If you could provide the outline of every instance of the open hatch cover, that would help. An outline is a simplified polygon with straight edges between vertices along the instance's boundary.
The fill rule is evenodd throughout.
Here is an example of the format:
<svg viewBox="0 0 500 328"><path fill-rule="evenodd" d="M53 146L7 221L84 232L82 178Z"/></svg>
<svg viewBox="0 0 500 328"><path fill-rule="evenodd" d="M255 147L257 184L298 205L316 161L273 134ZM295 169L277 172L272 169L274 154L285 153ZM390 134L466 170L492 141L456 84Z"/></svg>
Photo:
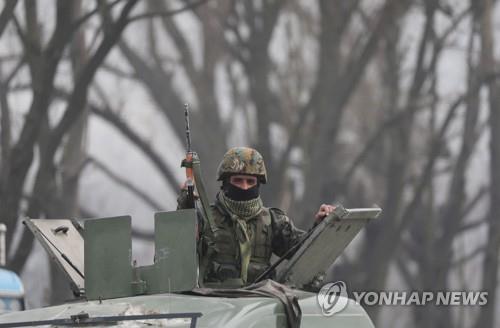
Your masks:
<svg viewBox="0 0 500 328"><path fill-rule="evenodd" d="M66 275L70 282L71 287L75 295L81 295L84 290L84 242L82 237L75 227L72 221L67 219L62 220L44 219L31 219L27 218L24 222L38 240Z"/></svg>
<svg viewBox="0 0 500 328"><path fill-rule="evenodd" d="M364 226L371 220L376 218L381 212L381 208L370 208L346 209L341 206L337 206L333 213L328 216L317 226L314 229L302 245L278 274L277 281L292 284L299 288L313 284L315 280L320 278Z"/></svg>
<svg viewBox="0 0 500 328"><path fill-rule="evenodd" d="M155 260L152 265L138 266L132 261L131 217L127 215L107 218L85 219L83 228L74 220L25 219L24 223L41 243L70 281L70 286L77 297L84 294L87 300L107 299L147 294L157 294L192 290L198 283L198 268L196 248L196 230L197 214L194 208L169 212L160 212L155 214Z"/></svg>

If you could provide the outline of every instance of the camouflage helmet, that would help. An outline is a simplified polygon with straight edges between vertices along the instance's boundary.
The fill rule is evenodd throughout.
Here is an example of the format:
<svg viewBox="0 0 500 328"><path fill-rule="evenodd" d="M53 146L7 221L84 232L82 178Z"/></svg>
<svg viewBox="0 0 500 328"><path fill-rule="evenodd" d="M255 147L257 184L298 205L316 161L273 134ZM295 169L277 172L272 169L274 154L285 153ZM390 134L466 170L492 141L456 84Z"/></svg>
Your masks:
<svg viewBox="0 0 500 328"><path fill-rule="evenodd" d="M233 147L227 151L219 165L217 172L217 180L219 181L231 175L238 174L252 175L257 177L261 183L267 183L267 175L263 157L257 150L246 147Z"/></svg>

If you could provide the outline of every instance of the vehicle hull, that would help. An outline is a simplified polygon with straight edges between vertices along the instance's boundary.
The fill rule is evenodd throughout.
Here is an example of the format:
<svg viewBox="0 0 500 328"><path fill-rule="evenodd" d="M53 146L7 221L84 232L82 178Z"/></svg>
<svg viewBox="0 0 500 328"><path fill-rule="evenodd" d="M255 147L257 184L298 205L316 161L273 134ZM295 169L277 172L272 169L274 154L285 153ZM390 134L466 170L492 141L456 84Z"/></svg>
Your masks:
<svg viewBox="0 0 500 328"><path fill-rule="evenodd" d="M123 316L171 313L201 313L201 317L197 318L196 327L287 327L286 317L284 307L277 299L262 297L248 297L232 298L197 296L177 294L161 294L157 295L140 296L98 301L87 301L68 303L61 305L6 314L0 316L0 324L27 321L39 321L62 319L69 319L73 316L86 313L90 318L116 316ZM350 299L346 308L340 312L328 317L322 314L316 300L316 294L303 292L298 292L299 302L302 312L301 327L330 327L347 328L351 327L364 328L372 328L373 324L363 308ZM141 320L116 322L116 326L130 326L137 327L144 326L189 327L189 320L185 319L145 319Z"/></svg>

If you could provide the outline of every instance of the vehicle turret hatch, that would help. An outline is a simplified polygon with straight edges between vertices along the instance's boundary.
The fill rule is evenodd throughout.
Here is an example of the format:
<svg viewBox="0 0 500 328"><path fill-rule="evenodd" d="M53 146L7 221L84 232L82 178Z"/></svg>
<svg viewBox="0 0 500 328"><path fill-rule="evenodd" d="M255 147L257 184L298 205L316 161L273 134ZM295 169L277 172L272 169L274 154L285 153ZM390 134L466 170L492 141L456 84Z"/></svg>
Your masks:
<svg viewBox="0 0 500 328"><path fill-rule="evenodd" d="M117 298L145 294L154 294L187 291L198 286L198 259L196 245L196 230L197 214L194 208L169 212L160 212L155 214L155 260L152 265L138 266L132 258L131 216L123 216L85 220L83 229L76 221L64 220L27 219L25 223L69 279L71 288L76 296L84 296L89 300Z"/></svg>
<svg viewBox="0 0 500 328"><path fill-rule="evenodd" d="M75 295L81 295L85 289L84 278L84 242L82 237L73 224L71 220L65 219L58 220L48 219L27 219L23 221L46 250L50 256L57 264L67 277L70 282L71 287Z"/></svg>
<svg viewBox="0 0 500 328"><path fill-rule="evenodd" d="M131 242L131 216L86 220L84 224L86 297L90 300L115 298L135 295L187 291L197 286L197 276L198 268L196 248L196 212L192 209L167 212L160 212L155 214L155 262L151 265L137 266L132 259Z"/></svg>
<svg viewBox="0 0 500 328"><path fill-rule="evenodd" d="M278 274L277 281L294 285L298 288L302 288L320 283L325 272L364 226L371 220L376 218L381 212L381 208L346 209L339 205L335 211L323 220L309 235L302 245Z"/></svg>
<svg viewBox="0 0 500 328"><path fill-rule="evenodd" d="M132 295L132 269L131 262L132 252L131 229L131 216L118 216L116 217L93 219L86 220L84 224L85 252L85 265L86 295L87 299L102 299L124 297Z"/></svg>

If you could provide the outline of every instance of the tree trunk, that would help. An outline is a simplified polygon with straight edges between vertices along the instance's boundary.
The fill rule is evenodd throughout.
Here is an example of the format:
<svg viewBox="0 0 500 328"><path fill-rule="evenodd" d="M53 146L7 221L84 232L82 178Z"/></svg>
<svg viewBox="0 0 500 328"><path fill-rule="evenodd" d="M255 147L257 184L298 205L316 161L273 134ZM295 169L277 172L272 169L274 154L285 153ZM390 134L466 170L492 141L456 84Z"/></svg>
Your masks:
<svg viewBox="0 0 500 328"><path fill-rule="evenodd" d="M88 110L86 107L69 132L63 148L63 153L60 166L61 178L60 197L58 197L55 211L59 218L69 219L78 216L78 189L80 173L85 156L84 146L87 127L88 114ZM50 304L58 304L64 302L72 297L67 279L54 262L51 262L51 287ZM80 73L88 59L86 47L84 31L80 29L76 33L71 44L71 59L75 84ZM73 20L76 21L81 15L81 0L74 0Z"/></svg>
<svg viewBox="0 0 500 328"><path fill-rule="evenodd" d="M500 242L500 221L498 218L500 211L500 101L500 84L496 78L489 83L488 92L489 111L490 143L489 147L490 155L490 204L488 222L489 229L483 265L482 284L482 290L488 291L488 304L482 307L476 323L476 328L489 328L495 326L496 299L498 280L498 262ZM493 0L483 0L481 3L481 42L482 48L481 55L484 63L490 70L495 67L494 48L494 40L492 20L493 10Z"/></svg>

